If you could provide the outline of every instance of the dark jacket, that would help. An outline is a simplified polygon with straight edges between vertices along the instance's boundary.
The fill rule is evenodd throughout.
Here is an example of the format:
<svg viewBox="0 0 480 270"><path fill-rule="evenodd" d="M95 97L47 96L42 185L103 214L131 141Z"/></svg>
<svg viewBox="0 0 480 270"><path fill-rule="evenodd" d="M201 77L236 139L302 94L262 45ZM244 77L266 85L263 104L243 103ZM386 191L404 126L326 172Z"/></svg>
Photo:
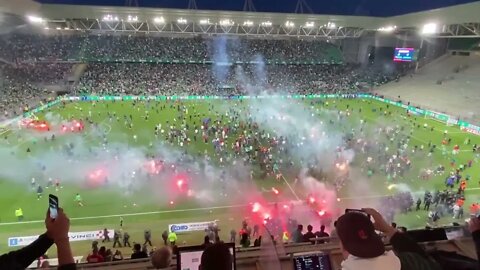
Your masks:
<svg viewBox="0 0 480 270"><path fill-rule="evenodd" d="M139 251L139 252L132 253L131 255L131 259L135 259L148 258L148 254L147 253L143 251Z"/></svg>
<svg viewBox="0 0 480 270"><path fill-rule="evenodd" d="M8 253L0 256L0 269L10 269L8 270L25 269L31 264L38 258L46 253L47 251L54 243L46 234L41 234L39 238L29 245L21 249L14 251ZM76 269L76 264L65 265L57 268L63 270L72 270Z"/></svg>
<svg viewBox="0 0 480 270"><path fill-rule="evenodd" d="M472 233L472 237L474 242L477 255L477 257L479 264L479 270L480 268L480 230L478 230Z"/></svg>
<svg viewBox="0 0 480 270"><path fill-rule="evenodd" d="M432 258L428 255L424 249L405 233L397 232L391 237L390 242L396 255L400 259L401 263L401 270L439 270L443 268Z"/></svg>

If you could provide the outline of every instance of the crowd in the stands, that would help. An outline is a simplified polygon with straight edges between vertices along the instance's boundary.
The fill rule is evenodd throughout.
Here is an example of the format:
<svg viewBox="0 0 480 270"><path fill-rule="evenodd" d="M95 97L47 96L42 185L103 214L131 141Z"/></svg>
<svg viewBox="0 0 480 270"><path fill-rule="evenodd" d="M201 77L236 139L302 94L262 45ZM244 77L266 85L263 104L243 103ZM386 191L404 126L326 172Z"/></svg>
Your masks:
<svg viewBox="0 0 480 270"><path fill-rule="evenodd" d="M75 94L107 94L164 95L243 95L264 93L299 94L337 93L365 91L397 78L398 74L386 74L382 71L362 68L352 65L336 65L342 61L341 51L335 45L322 41L309 41L297 39L279 40L273 39L204 38L138 36L116 35L40 35L13 34L0 36L0 86L2 118L9 118L31 108L40 102L52 97L57 89L71 91ZM84 69L79 67L80 63L87 63L85 73L81 76ZM72 78L73 87L66 83L67 78ZM45 87L53 84L61 87Z"/></svg>
<svg viewBox="0 0 480 270"><path fill-rule="evenodd" d="M161 37L150 35L68 35L23 35L13 34L0 36L0 55L9 59L20 61L33 61L53 59L86 61L84 60L124 60L135 61L144 60L167 61L216 61L221 62L256 61L260 57L268 61L305 62L338 62L342 59L340 50L333 45L323 41L311 41L296 39L241 39L234 37L197 38L187 37Z"/></svg>
<svg viewBox="0 0 480 270"><path fill-rule="evenodd" d="M275 93L306 94L331 93L351 93L369 89L373 86L392 80L394 76L380 75L373 77L369 73L357 71L354 66L346 65L235 65L230 66L193 64L131 64L98 64L90 64L75 89L81 93L112 94L179 95L243 95L264 93L271 94Z"/></svg>
<svg viewBox="0 0 480 270"><path fill-rule="evenodd" d="M0 63L0 105L1 119L10 118L19 114L36 106L41 102L44 102L53 97L52 91L47 87L53 85L58 86L59 84L64 85L63 81L66 75L70 73L72 68L72 64L34 64L24 63L13 66L6 64Z"/></svg>

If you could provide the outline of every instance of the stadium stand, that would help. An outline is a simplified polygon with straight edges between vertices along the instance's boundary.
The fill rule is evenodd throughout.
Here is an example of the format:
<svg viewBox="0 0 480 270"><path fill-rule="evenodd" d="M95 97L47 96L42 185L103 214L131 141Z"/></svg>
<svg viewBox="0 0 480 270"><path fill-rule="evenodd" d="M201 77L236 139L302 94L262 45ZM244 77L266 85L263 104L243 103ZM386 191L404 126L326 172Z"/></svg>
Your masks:
<svg viewBox="0 0 480 270"><path fill-rule="evenodd" d="M76 95L229 95L285 94L318 94L374 92L380 95L404 101L412 101L412 105L431 108L472 121L480 122L478 85L480 77L480 56L473 53L467 56L443 56L412 73L410 67L386 72L387 68L345 63L340 46L321 40L294 38L282 38L196 37L180 35L160 36L141 34L104 34L75 32L66 34L0 34L0 79L2 119L9 119L65 93ZM374 237L383 238L386 251L394 250L399 258L402 252L417 253L436 260L440 265L442 256L454 255L459 266L463 262L478 266L478 251L480 236L480 222L474 219L470 228L471 234L464 226L455 226L437 230L428 229L409 232L385 231L375 227L382 234ZM332 262L331 269L347 269L343 264L348 241L343 234L337 232L333 237L301 239L302 243L293 243L287 236L283 244L278 237L274 242L266 240L258 247L235 248L237 270L302 269L293 267L295 258L301 254L326 254ZM52 226L47 217L47 233L50 246L55 242L59 248L58 263L71 267L63 269L154 269L152 258L140 259L124 259L99 263L87 263L81 260L74 264L72 254L61 255L68 230L63 229L60 237L53 237L48 226ZM410 211L414 202L410 193L406 192L382 200L384 211ZM466 39L451 39L448 49L454 51L474 51L478 48L479 38ZM414 252L403 245L400 249L386 239L389 233L406 235L414 240L405 242L415 246ZM418 256L397 259L404 269L418 269L408 267L412 261L419 260ZM352 234L362 239L368 238L363 227ZM168 269L180 269L174 253L172 263ZM457 269L447 264L442 264L443 269ZM447 237L449 231L457 233L456 237ZM393 264L380 269L396 269ZM375 225L367 223L372 232ZM277 267L270 267L273 260ZM441 269L433 267L421 269Z"/></svg>
<svg viewBox="0 0 480 270"><path fill-rule="evenodd" d="M480 38L473 38L469 39L461 38L454 38L449 40L448 49L448 50L453 51L474 51L479 49L480 39Z"/></svg>
<svg viewBox="0 0 480 270"><path fill-rule="evenodd" d="M30 108L35 104L49 100L57 94L68 92L72 89L76 93L114 94L207 95L233 95L266 93L292 93L303 94L352 92L365 91L397 78L399 74L393 73L387 74L380 70L366 70L354 65L337 65L343 61L338 47L323 41L309 41L282 39L274 40L232 38L203 39L199 38L167 37L112 36L106 35L59 35L11 34L0 37L3 63L0 67L0 76L4 78L1 84L5 89L2 108L4 118L15 115ZM22 89L28 103L24 102L12 93L19 93L18 89ZM260 73L257 64L263 62L267 64Z"/></svg>
<svg viewBox="0 0 480 270"><path fill-rule="evenodd" d="M88 62L103 61L107 62L124 61L136 62L143 61L159 61L163 62L180 61L189 61L202 62L206 61L223 62L254 61L261 56L266 62L285 62L342 63L342 56L340 50L332 44L322 41L307 41L291 39L267 39L209 38L163 37L133 36L121 35L114 36L104 35L97 36L89 35L22 35L15 34L1 37L3 43L1 55L7 55L11 59L19 62L30 61L81 61Z"/></svg>
<svg viewBox="0 0 480 270"><path fill-rule="evenodd" d="M414 105L426 108L430 108L437 111L450 114L465 120L470 120L476 123L480 123L480 116L477 105L480 100L480 95L477 89L480 71L480 56L473 54L469 56L460 56L456 55L443 57L427 65L414 74L401 79L397 82L392 82L376 89L376 93L392 98L410 102ZM422 92L417 90L422 88Z"/></svg>
<svg viewBox="0 0 480 270"><path fill-rule="evenodd" d="M306 94L321 93L358 92L364 87L369 88L394 79L394 75L384 75L377 73L360 72L351 66L333 65L267 65L264 71L259 74L257 65L245 65L221 66L199 64L188 64L188 68L183 64L98 64L89 64L84 75L75 89L81 93L114 94L147 94L170 95L175 94L194 95L224 95L257 94L265 91L272 93L291 93Z"/></svg>

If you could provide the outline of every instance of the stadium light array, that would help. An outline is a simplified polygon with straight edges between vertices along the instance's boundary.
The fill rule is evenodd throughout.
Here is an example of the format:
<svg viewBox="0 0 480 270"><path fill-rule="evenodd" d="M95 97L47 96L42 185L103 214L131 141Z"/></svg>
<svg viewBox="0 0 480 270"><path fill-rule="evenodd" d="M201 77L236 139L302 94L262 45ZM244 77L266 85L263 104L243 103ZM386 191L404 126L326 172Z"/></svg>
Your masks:
<svg viewBox="0 0 480 270"><path fill-rule="evenodd" d="M182 18L178 18L177 21L178 24L187 24L187 19Z"/></svg>
<svg viewBox="0 0 480 270"><path fill-rule="evenodd" d="M265 21L261 23L261 26L267 27L271 27L272 26L272 22L270 21Z"/></svg>
<svg viewBox="0 0 480 270"><path fill-rule="evenodd" d="M377 29L378 31L383 32L392 32L398 27L396 26L388 26L384 27L381 27Z"/></svg>
<svg viewBox="0 0 480 270"><path fill-rule="evenodd" d="M127 20L129 22L138 22L138 18L139 17L135 16L128 15Z"/></svg>
<svg viewBox="0 0 480 270"><path fill-rule="evenodd" d="M433 34L437 32L437 24L433 23L428 23L424 25L422 29L422 34Z"/></svg>
<svg viewBox="0 0 480 270"><path fill-rule="evenodd" d="M108 22L119 21L119 20L118 16L113 16L109 14L105 15L102 19L103 21Z"/></svg>
<svg viewBox="0 0 480 270"><path fill-rule="evenodd" d="M336 24L333 22L328 22L327 24L327 28L330 29L335 29L336 28Z"/></svg>
<svg viewBox="0 0 480 270"><path fill-rule="evenodd" d="M153 19L154 23L161 24L165 23L165 19L162 17L156 17Z"/></svg>
<svg viewBox="0 0 480 270"><path fill-rule="evenodd" d="M27 16L28 21L32 23L40 23L44 22L44 19L40 17L34 16Z"/></svg>
<svg viewBox="0 0 480 270"><path fill-rule="evenodd" d="M230 26L234 25L234 22L232 20L228 19L223 19L225 20L221 20L219 23L220 25L225 26Z"/></svg>
<svg viewBox="0 0 480 270"><path fill-rule="evenodd" d="M208 19L201 19L199 22L200 25L206 25L210 24L210 20Z"/></svg>
<svg viewBox="0 0 480 270"><path fill-rule="evenodd" d="M253 22L251 21L245 21L243 24L243 26L253 26Z"/></svg>
<svg viewBox="0 0 480 270"><path fill-rule="evenodd" d="M315 24L314 22L306 22L305 25L306 28L313 28Z"/></svg>
<svg viewBox="0 0 480 270"><path fill-rule="evenodd" d="M286 21L285 24L286 27L290 28L295 26L295 24L294 23L290 21Z"/></svg>

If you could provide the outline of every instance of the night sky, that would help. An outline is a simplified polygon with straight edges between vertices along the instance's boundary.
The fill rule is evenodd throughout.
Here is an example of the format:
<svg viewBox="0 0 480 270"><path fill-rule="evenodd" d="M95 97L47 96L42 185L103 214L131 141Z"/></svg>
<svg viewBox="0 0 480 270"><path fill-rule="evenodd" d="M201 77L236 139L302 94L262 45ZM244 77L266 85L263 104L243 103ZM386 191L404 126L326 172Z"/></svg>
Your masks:
<svg viewBox="0 0 480 270"><path fill-rule="evenodd" d="M333 0L329 1L321 0L305 0L313 13L318 14L344 15L373 16L382 17L400 15L413 12L422 11L465 3L476 2L472 0L399 0L395 1L391 0ZM293 13L297 4L297 0L252 0L257 11L270 12ZM244 0L196 0L198 9L209 10L222 10L243 11ZM36 0L42 3L71 4L97 5L116 6L125 6L125 0ZM187 8L189 0L137 0L140 6L147 7L172 8ZM305 13L311 13L306 11L304 8Z"/></svg>

